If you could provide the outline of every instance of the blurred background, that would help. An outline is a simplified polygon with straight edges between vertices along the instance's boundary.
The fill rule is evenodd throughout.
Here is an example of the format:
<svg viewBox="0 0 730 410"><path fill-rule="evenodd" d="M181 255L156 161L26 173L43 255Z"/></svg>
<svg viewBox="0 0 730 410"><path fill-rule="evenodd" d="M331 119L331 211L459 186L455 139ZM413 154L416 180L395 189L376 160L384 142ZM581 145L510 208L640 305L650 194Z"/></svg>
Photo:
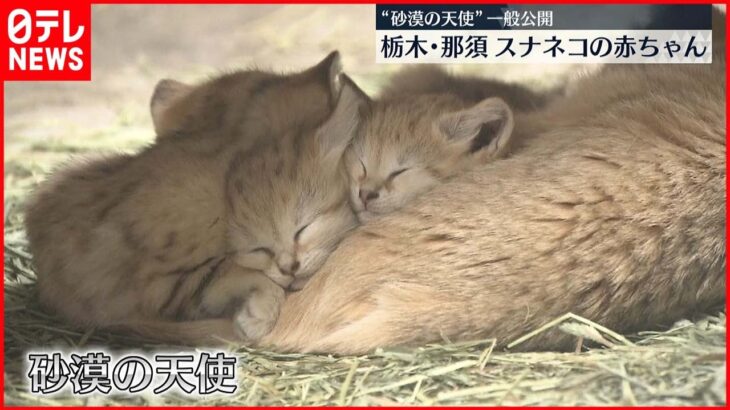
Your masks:
<svg viewBox="0 0 730 410"><path fill-rule="evenodd" d="M150 96L157 81L166 77L194 83L222 71L256 66L281 71L297 70L315 64L334 48L341 51L345 70L368 92L372 94L399 65L375 65L375 5L93 5L92 10L92 82L18 82L5 84L5 169L6 196L22 195L49 170L72 155L92 151L135 150L154 139L148 107ZM453 66L453 71L467 71L508 81L527 83L539 88L548 85L570 70L570 66L476 65Z"/></svg>

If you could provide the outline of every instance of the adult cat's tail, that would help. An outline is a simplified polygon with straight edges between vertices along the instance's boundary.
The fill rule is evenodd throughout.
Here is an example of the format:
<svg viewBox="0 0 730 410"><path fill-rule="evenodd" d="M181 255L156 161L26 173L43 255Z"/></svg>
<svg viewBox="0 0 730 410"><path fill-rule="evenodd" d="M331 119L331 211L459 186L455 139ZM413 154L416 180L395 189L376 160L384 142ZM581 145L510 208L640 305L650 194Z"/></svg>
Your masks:
<svg viewBox="0 0 730 410"><path fill-rule="evenodd" d="M153 341L179 345L212 346L220 346L231 343L240 343L242 339L235 333L233 322L229 319L207 319L203 320L181 321L152 320L129 322L119 324L108 327L109 330L117 331Z"/></svg>

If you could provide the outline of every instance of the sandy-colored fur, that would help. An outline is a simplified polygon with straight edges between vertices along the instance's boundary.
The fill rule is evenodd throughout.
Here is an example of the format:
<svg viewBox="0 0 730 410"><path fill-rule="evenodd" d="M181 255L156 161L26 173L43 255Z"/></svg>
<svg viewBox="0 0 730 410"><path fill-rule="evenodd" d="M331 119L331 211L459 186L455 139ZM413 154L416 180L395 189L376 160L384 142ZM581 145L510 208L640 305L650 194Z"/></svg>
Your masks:
<svg viewBox="0 0 730 410"><path fill-rule="evenodd" d="M331 81L322 81L319 74L310 70L300 74L278 77L288 88L271 78L255 92L242 92L226 101L241 109L238 119L227 118L228 134L212 128L208 138L164 138L136 155L121 155L75 163L57 172L39 187L27 205L26 226L36 267L41 302L64 319L81 326L121 326L150 337L184 343L177 335L193 330L186 340L196 341L216 337L230 337L234 332L230 317L235 314L239 332L253 340L270 329L285 291L263 274L236 263L238 248L230 246L240 229L271 221L270 213L283 214L282 210L301 205L239 191L237 187L261 184L264 191L300 189L332 191L323 197L310 196L314 207L338 194L343 207L347 207L344 170L336 171L343 151L352 136L353 109L339 116L332 115L315 133L313 128L330 114ZM227 75L199 87L223 89L251 81L246 72ZM271 167L286 163L290 174L260 173L260 167ZM237 209L247 204L264 210L257 215L242 215ZM277 149L282 141L298 146L296 152ZM330 161L330 172L321 177L319 163ZM297 185L293 180L319 180L319 185ZM227 317L229 321L195 321L199 319L211 319ZM354 216L342 216L347 227ZM250 169L256 159L259 170Z"/></svg>
<svg viewBox="0 0 730 410"><path fill-rule="evenodd" d="M331 112L339 92L339 74L342 69L339 53L335 50L318 64L300 73L284 75L258 70L252 70L230 73L199 85L193 86L169 79L162 79L155 87L150 103L151 114L157 138L178 137L212 138L225 141L232 138L240 141L243 135L251 144L260 138L280 135L294 125L307 129L317 125L321 121L323 112ZM291 112L282 109L282 103L294 108Z"/></svg>
<svg viewBox="0 0 730 410"><path fill-rule="evenodd" d="M378 347L434 341L447 337L451 341L494 336L503 344L566 312L573 312L621 332L662 325L725 301L726 239L725 235L726 151L724 19L715 15L714 60L711 65L673 65L609 66L579 84L575 92L536 114L516 117L517 135L526 138L523 148L513 157L483 166L436 188L398 212L364 226L345 240L307 287L287 299L274 330L261 343L281 350L362 353ZM525 349L565 348L568 338L554 330L519 346Z"/></svg>
<svg viewBox="0 0 730 410"><path fill-rule="evenodd" d="M498 98L487 98L472 104L451 93L427 94L419 93L386 100L371 101L368 109L364 114L364 126L359 138L355 139L346 156L346 161L350 177L350 200L359 218L363 222L398 209L438 184L478 164L487 162L506 152L514 124L512 111L506 103Z"/></svg>
<svg viewBox="0 0 730 410"><path fill-rule="evenodd" d="M346 233L356 225L357 221L348 202L348 180L342 159L346 148L359 128L358 114L363 101L361 91L345 76L345 83L334 113L318 130L314 138L296 130L293 137L268 142L277 155L260 156L255 153L235 158L229 172L227 194L229 217L228 243L237 265L260 271L283 288L298 289L318 270Z"/></svg>

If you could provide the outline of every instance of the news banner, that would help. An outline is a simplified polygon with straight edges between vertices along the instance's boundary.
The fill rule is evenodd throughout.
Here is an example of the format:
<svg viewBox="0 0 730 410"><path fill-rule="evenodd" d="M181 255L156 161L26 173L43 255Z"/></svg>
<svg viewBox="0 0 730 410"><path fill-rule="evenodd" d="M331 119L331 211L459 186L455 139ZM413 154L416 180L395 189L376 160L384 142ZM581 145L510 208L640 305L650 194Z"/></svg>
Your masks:
<svg viewBox="0 0 730 410"><path fill-rule="evenodd" d="M712 38L711 5L666 5L651 7L641 5L377 5L376 10L376 59L378 63L439 63L443 64L488 63L562 64L567 63L711 63Z"/></svg>

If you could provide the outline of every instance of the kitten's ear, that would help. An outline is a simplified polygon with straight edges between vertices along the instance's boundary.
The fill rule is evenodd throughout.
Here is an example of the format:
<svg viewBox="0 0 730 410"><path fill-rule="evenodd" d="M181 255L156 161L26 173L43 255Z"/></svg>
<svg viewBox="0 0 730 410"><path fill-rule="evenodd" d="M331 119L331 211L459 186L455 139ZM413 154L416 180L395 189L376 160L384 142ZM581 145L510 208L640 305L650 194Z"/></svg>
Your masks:
<svg viewBox="0 0 730 410"><path fill-rule="evenodd" d="M317 131L316 139L319 145L319 151L324 162L329 163L339 162L343 155L345 150L355 136L366 112L371 103L369 98L347 75L341 74L342 88L334 111L321 127Z"/></svg>
<svg viewBox="0 0 730 410"><path fill-rule="evenodd" d="M340 93L341 85L340 77L341 77L343 68L339 51L335 50L329 54L319 63L306 71L308 73L321 80L330 91L333 101L337 99L337 97Z"/></svg>
<svg viewBox="0 0 730 410"><path fill-rule="evenodd" d="M498 155L506 149L514 127L514 122L512 110L502 99L494 97L486 99L467 109L441 116L437 121L438 128L447 138L457 144L463 145L465 150L471 154L478 153L493 157Z"/></svg>
<svg viewBox="0 0 730 410"><path fill-rule="evenodd" d="M168 110L179 98L187 94L193 87L178 81L170 79L163 79L157 83L150 101L150 108L153 124L157 135L163 135L167 130L168 118L169 114Z"/></svg>

